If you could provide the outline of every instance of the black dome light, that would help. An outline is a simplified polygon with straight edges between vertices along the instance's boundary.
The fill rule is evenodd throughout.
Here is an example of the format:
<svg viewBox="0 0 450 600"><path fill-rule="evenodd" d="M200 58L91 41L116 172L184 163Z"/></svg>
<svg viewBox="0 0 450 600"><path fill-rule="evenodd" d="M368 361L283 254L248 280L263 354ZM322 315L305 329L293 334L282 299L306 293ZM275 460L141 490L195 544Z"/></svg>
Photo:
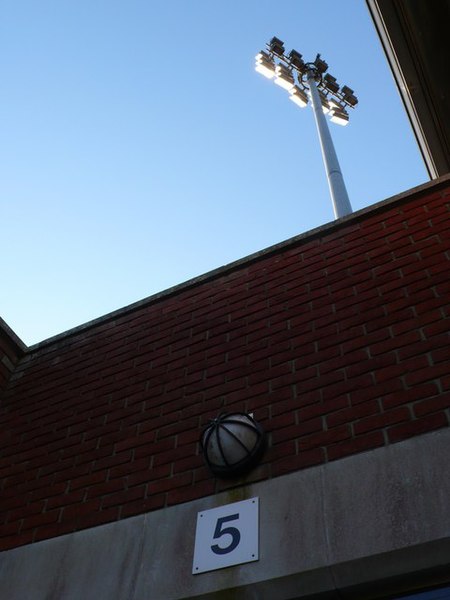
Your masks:
<svg viewBox="0 0 450 600"><path fill-rule="evenodd" d="M244 413L236 413L228 414L224 413L213 419L201 436L201 444L206 462L213 474L223 478L237 476L249 471L258 461L263 453L265 445L265 436L261 425L254 420L252 416Z"/></svg>

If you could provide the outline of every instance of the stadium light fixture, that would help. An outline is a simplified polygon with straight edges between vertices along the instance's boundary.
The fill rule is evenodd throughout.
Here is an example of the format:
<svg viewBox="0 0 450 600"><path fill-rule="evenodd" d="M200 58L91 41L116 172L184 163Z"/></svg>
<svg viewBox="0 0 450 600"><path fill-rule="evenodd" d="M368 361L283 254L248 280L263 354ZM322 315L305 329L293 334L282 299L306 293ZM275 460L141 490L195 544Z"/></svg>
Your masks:
<svg viewBox="0 0 450 600"><path fill-rule="evenodd" d="M268 45L271 53L272 53L280 57L284 57L284 50L285 52L284 44L281 40L276 37L273 37L270 41Z"/></svg>
<svg viewBox="0 0 450 600"><path fill-rule="evenodd" d="M347 125L349 121L349 117L348 113L345 109L337 107L333 107L331 110L331 116L330 121L343 126Z"/></svg>
<svg viewBox="0 0 450 600"><path fill-rule="evenodd" d="M273 82L289 92L293 88L295 83L294 78L290 70L284 66L278 63L275 70L276 78Z"/></svg>
<svg viewBox="0 0 450 600"><path fill-rule="evenodd" d="M302 108L308 105L310 99L314 114L334 212L336 218L340 218L353 212L325 116L327 113L332 122L341 125L347 125L349 121L349 115L346 108L354 108L358 102L353 90L347 86L340 87L335 77L328 73L328 64L317 54L314 62L304 62L302 55L294 49L286 56L284 44L279 38L273 37L266 46L268 51L261 51L256 57L256 70L269 79L273 79L276 84L289 91L289 99Z"/></svg>
<svg viewBox="0 0 450 600"><path fill-rule="evenodd" d="M305 90L296 85L295 84L291 90L291 94L289 97L289 99L302 108L307 106L308 102L308 96Z"/></svg>
<svg viewBox="0 0 450 600"><path fill-rule="evenodd" d="M255 58L256 61L255 70L264 76L269 79L273 78L275 75L275 63L272 57L267 53L263 51L260 51Z"/></svg>

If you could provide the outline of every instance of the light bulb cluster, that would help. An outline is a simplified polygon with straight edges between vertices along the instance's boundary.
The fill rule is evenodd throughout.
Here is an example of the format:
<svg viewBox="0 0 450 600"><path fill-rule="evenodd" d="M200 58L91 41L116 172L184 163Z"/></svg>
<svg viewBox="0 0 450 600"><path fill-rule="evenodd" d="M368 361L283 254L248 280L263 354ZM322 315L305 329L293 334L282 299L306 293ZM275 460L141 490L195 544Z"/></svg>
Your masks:
<svg viewBox="0 0 450 600"><path fill-rule="evenodd" d="M358 101L352 89L347 86L340 87L335 78L331 74L327 73L328 65L318 54L313 62L305 63L300 53L293 49L286 57L284 43L274 36L267 45L267 51L262 50L256 56L255 70L289 92L289 99L302 108L308 105L308 95L309 87L307 81L309 77L313 76L318 89L323 112L329 115L331 121L341 125L346 125L349 120L348 108L354 108Z"/></svg>

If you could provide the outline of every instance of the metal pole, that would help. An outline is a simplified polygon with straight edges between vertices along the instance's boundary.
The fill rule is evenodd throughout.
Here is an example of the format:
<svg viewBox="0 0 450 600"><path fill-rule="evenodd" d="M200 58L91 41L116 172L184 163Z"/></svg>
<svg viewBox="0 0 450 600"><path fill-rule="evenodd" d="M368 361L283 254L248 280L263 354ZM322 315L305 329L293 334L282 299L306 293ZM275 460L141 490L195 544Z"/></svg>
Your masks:
<svg viewBox="0 0 450 600"><path fill-rule="evenodd" d="M315 79L315 74L313 70L309 70L307 74L307 80L310 92L319 138L332 201L335 218L339 218L352 213L352 209L345 185L343 177L323 110L318 90L317 89Z"/></svg>

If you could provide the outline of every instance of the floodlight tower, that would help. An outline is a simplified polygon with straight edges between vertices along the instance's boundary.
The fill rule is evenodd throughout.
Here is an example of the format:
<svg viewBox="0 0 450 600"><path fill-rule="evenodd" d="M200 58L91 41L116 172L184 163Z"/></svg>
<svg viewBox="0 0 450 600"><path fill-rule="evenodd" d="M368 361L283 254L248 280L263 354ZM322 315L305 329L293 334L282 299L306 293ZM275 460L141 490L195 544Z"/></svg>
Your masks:
<svg viewBox="0 0 450 600"><path fill-rule="evenodd" d="M352 213L352 209L325 116L326 113L331 117L331 121L341 125L346 125L350 119L346 107L354 108L358 101L352 90L347 86L340 87L334 77L327 72L328 65L318 53L314 62L304 62L301 54L293 49L286 57L284 43L274 36L267 45L267 51L262 51L256 55L256 71L269 79L274 79L274 83L287 90L290 94L289 98L300 107L306 107L310 98L313 109L332 201L335 218L339 218Z"/></svg>

